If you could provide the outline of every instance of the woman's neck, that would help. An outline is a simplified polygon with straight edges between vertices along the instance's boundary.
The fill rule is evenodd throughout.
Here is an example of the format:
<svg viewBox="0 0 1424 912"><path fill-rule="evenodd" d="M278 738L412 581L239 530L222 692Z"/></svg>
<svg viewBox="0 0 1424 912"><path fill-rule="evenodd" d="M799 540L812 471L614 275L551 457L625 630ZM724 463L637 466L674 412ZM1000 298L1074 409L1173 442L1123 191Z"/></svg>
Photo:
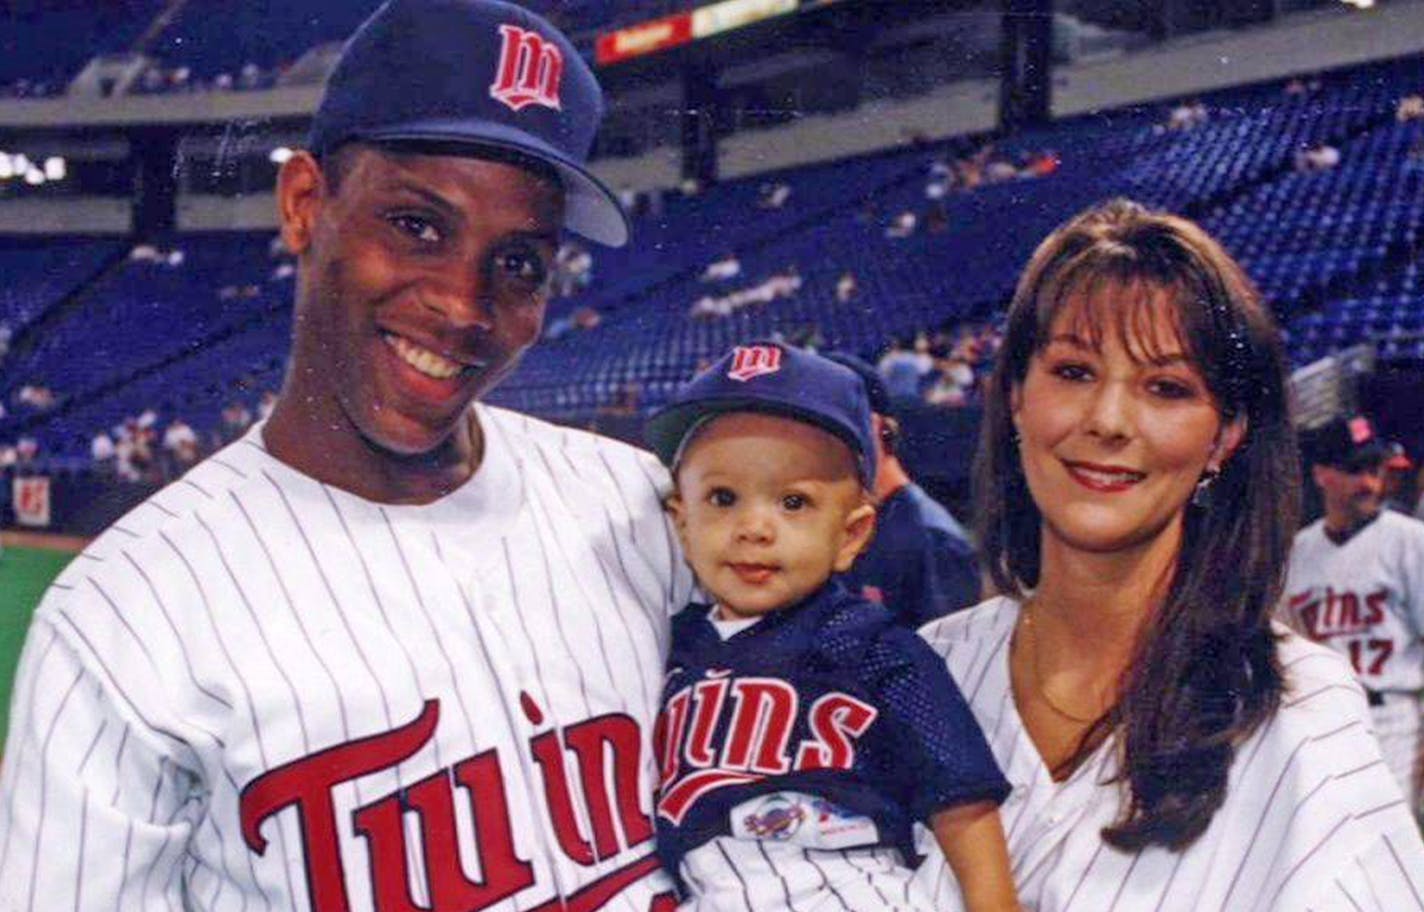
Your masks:
<svg viewBox="0 0 1424 912"><path fill-rule="evenodd" d="M1044 529L1040 579L1033 596L1034 621L1046 656L1059 657L1064 665L1088 663L1105 673L1116 674L1129 665L1142 627L1166 594L1181 546L1182 534L1180 522L1145 543L1109 552L1094 552L1076 548Z"/></svg>

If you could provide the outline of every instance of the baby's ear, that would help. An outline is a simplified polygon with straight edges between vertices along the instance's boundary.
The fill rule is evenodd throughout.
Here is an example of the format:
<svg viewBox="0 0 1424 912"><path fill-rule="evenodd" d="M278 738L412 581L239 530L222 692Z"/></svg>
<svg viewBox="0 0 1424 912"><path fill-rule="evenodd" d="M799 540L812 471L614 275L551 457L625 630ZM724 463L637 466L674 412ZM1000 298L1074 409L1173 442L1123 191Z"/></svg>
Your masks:
<svg viewBox="0 0 1424 912"><path fill-rule="evenodd" d="M834 568L836 572L845 572L849 570L857 558L869 544L875 529L875 508L868 502L863 502L846 515L843 531L843 542L837 553Z"/></svg>
<svg viewBox="0 0 1424 912"><path fill-rule="evenodd" d="M686 509L685 504L679 493L675 490L665 498L663 505L680 537L684 534L686 523Z"/></svg>

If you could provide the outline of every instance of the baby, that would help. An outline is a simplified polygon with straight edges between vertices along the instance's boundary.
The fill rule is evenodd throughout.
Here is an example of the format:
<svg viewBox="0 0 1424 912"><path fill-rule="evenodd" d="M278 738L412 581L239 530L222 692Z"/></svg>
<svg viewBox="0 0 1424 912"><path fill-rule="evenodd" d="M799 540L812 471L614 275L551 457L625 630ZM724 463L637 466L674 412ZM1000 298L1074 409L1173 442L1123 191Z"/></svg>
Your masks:
<svg viewBox="0 0 1424 912"><path fill-rule="evenodd" d="M647 439L674 474L677 489L668 504L689 561L713 604L693 604L676 616L655 744L661 771L657 812L659 854L682 888L689 912L797 910L926 910L932 905L912 884L912 825L921 821L933 831L971 910L1018 909L997 805L1010 790L974 718L940 658L912 632L896 627L890 610L855 597L834 578L848 568L873 535L875 511L867 492L875 473L871 415L863 383L851 370L817 355L772 343L739 347L685 387L648 422Z"/></svg>

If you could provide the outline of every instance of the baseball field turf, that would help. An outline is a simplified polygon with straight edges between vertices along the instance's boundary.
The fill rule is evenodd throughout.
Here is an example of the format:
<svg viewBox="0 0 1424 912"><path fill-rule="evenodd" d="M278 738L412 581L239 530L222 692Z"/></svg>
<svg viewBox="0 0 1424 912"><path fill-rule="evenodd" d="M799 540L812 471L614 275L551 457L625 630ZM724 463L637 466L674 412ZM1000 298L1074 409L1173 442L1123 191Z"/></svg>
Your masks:
<svg viewBox="0 0 1424 912"><path fill-rule="evenodd" d="M0 557L0 749L7 730L13 680L17 661L31 614L48 584L73 557L73 553L55 550L15 546L6 546Z"/></svg>

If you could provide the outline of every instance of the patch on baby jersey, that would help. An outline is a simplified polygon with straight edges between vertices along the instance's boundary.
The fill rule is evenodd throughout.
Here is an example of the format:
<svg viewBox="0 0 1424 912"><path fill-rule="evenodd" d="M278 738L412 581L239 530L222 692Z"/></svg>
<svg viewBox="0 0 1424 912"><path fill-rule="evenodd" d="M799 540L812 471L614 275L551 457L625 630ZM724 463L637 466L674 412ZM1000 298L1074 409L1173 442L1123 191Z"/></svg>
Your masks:
<svg viewBox="0 0 1424 912"><path fill-rule="evenodd" d="M839 849L870 845L880 842L880 832L872 818L854 814L820 797L794 792L781 792L746 800L732 809L730 822L732 835L736 838L786 842L810 848Z"/></svg>

